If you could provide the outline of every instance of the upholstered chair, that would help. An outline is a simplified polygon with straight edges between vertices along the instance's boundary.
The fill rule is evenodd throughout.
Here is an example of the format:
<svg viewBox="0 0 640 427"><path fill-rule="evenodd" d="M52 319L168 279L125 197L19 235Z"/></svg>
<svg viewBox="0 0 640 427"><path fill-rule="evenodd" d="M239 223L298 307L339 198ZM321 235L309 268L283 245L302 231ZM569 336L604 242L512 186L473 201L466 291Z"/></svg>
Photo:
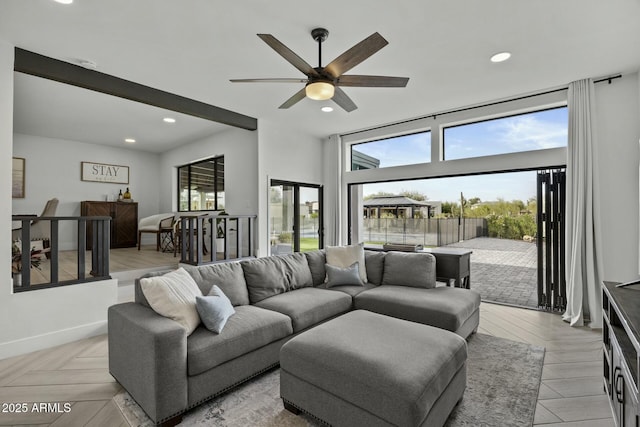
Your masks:
<svg viewBox="0 0 640 427"><path fill-rule="evenodd" d="M59 201L57 198L53 198L47 201L43 210L39 217L37 217L31 222L30 233L31 240L50 240L51 234L51 230L50 221L42 221L37 218L42 217L50 217L55 216ZM17 228L12 231L12 240L21 239L22 228Z"/></svg>
<svg viewBox="0 0 640 427"><path fill-rule="evenodd" d="M142 233L151 233L156 234L156 250L160 251L163 242L166 240L167 244L173 244L174 234L173 235L175 218L174 213L163 213L141 218L138 225L138 250L140 250Z"/></svg>

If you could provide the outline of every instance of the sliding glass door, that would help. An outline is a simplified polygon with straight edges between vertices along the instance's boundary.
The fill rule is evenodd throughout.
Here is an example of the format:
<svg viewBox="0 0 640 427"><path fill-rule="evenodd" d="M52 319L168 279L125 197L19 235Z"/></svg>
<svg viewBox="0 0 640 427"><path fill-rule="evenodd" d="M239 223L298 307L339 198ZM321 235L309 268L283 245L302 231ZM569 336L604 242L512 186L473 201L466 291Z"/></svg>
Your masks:
<svg viewBox="0 0 640 427"><path fill-rule="evenodd" d="M270 190L270 250L272 255L296 252L304 252L323 248L322 205L322 186L284 181L272 180Z"/></svg>

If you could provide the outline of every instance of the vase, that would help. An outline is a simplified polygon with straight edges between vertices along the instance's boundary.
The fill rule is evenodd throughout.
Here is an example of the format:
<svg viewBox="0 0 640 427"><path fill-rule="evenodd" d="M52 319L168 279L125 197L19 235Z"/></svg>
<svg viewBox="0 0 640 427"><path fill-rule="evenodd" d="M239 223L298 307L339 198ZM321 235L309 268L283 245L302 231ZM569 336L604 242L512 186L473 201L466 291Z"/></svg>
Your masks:
<svg viewBox="0 0 640 427"><path fill-rule="evenodd" d="M19 273L12 273L13 282L13 286L16 287L21 287L22 285L22 274L18 272Z"/></svg>

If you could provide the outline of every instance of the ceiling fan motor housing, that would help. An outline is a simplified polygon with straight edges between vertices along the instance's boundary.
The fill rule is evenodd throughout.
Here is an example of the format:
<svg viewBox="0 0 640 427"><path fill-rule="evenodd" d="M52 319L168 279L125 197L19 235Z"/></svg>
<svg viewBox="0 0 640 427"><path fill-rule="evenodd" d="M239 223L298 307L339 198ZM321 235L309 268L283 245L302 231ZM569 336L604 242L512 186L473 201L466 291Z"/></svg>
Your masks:
<svg viewBox="0 0 640 427"><path fill-rule="evenodd" d="M316 28L311 31L312 38L319 43L323 42L328 38L329 32L327 29L321 28Z"/></svg>

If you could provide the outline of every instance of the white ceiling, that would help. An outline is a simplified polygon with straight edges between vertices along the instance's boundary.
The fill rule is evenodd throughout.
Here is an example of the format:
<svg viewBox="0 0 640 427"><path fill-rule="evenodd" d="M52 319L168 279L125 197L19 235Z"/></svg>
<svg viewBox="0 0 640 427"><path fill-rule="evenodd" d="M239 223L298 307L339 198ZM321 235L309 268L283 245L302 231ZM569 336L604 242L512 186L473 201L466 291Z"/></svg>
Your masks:
<svg viewBox="0 0 640 427"><path fill-rule="evenodd" d="M640 70L640 0L518 0L404 0L398 3L379 0L327 0L314 5L293 0L246 0L233 2L156 0L77 0L67 7L50 0L3 0L0 16L0 37L15 46L69 62L85 59L96 62L99 71L258 118L301 129L316 137L339 133L564 85L574 80ZM219 132L225 126L171 113L179 120L174 126L161 123L165 111L99 95L26 76L16 77L16 132L121 145L123 137L134 136L139 142L130 148L159 152L210 133ZM350 114L336 107L333 113L321 113L320 106L333 103L305 99L287 111L277 107L299 89L302 84L232 84L230 78L305 77L256 36L257 32L272 34L313 66L317 65L317 46L308 33L320 25L331 32L323 47L323 65L377 30L390 44L349 72L351 73L411 77L407 88L344 88L359 108ZM505 50L513 53L511 60L497 65L488 61L492 54Z"/></svg>

